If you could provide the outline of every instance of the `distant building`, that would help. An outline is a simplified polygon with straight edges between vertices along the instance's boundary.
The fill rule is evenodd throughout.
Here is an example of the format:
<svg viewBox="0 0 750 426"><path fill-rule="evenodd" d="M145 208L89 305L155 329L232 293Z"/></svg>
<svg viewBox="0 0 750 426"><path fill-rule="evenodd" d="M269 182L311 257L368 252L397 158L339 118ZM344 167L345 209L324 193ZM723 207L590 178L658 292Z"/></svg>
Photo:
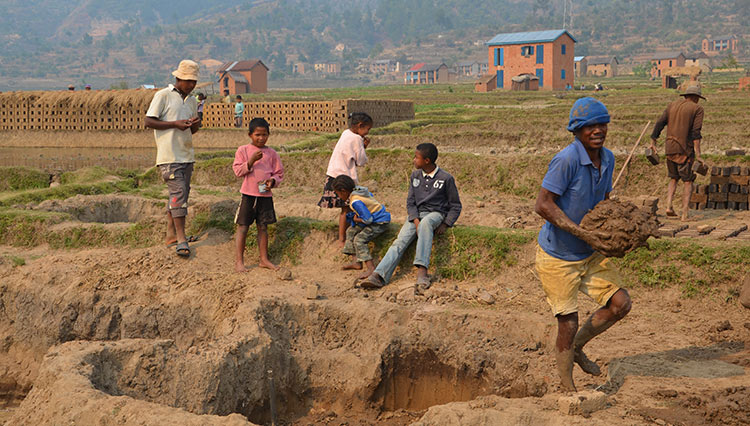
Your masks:
<svg viewBox="0 0 750 426"><path fill-rule="evenodd" d="M719 37L702 39L702 52L709 54L717 54L726 51L736 52L739 47L739 38L735 35L728 35Z"/></svg>
<svg viewBox="0 0 750 426"><path fill-rule="evenodd" d="M588 60L586 56L574 56L574 71L575 77L580 77L586 75L587 71Z"/></svg>
<svg viewBox="0 0 750 426"><path fill-rule="evenodd" d="M483 75L482 72L482 65L478 62L464 61L466 62L459 62L456 66L456 72L458 76L468 76L475 77Z"/></svg>
<svg viewBox="0 0 750 426"><path fill-rule="evenodd" d="M478 81L475 82L475 92L485 93L493 90L497 88L497 84L496 80L497 76L494 74L483 75Z"/></svg>
<svg viewBox="0 0 750 426"><path fill-rule="evenodd" d="M490 65L490 72L496 74L498 88L511 88L513 77L523 74L532 74L539 78L539 88L549 90L563 90L574 82L574 46L576 41L567 30L548 30L544 31L499 34L485 44L488 46L488 57Z"/></svg>
<svg viewBox="0 0 750 426"><path fill-rule="evenodd" d="M228 62L224 64L216 71L219 76L220 93L224 93L227 89L230 95L246 93L267 93L267 75L269 68L259 59Z"/></svg>
<svg viewBox="0 0 750 426"><path fill-rule="evenodd" d="M336 63L314 63L314 71L325 74L340 74L341 70L340 64Z"/></svg>
<svg viewBox="0 0 750 426"><path fill-rule="evenodd" d="M405 84L424 84L447 83L449 79L449 72L448 67L443 63L435 64L417 63L405 72Z"/></svg>
<svg viewBox="0 0 750 426"><path fill-rule="evenodd" d="M619 62L615 56L602 56L598 57L588 57L587 66L587 75L606 77L613 77L617 75L617 67Z"/></svg>
<svg viewBox="0 0 750 426"><path fill-rule="evenodd" d="M702 52L691 53L685 54L685 66L698 67L703 71L709 71L711 67L710 57L706 53Z"/></svg>
<svg viewBox="0 0 750 426"><path fill-rule="evenodd" d="M370 64L370 72L375 74L379 73L384 74L396 72L401 72L401 63L397 61L389 59L384 59L382 60L376 60Z"/></svg>
<svg viewBox="0 0 750 426"><path fill-rule="evenodd" d="M295 74L300 75L304 75L306 72L306 64L301 62L297 62L292 65L292 73Z"/></svg>
<svg viewBox="0 0 750 426"><path fill-rule="evenodd" d="M651 77L661 77L665 70L672 68L685 66L685 55L681 52L660 52L662 53L657 53L652 56L651 61L652 66L651 73Z"/></svg>

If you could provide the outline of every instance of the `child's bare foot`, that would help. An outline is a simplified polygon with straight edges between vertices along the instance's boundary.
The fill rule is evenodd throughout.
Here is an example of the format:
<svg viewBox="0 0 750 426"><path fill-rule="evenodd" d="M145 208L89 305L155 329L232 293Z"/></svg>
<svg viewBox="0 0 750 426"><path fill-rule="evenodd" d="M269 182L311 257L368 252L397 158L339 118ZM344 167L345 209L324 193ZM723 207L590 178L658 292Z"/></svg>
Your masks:
<svg viewBox="0 0 750 426"><path fill-rule="evenodd" d="M342 267L343 270L360 270L363 268L361 262L354 261L353 263L347 264Z"/></svg>
<svg viewBox="0 0 750 426"><path fill-rule="evenodd" d="M259 267L265 268L268 269L275 271L279 270L280 267L274 264L268 260L261 260L259 263Z"/></svg>
<svg viewBox="0 0 750 426"><path fill-rule="evenodd" d="M238 272L247 272L247 268L245 267L244 262L236 262L235 265L235 271Z"/></svg>
<svg viewBox="0 0 750 426"><path fill-rule="evenodd" d="M374 271L374 267L373 269L368 269L370 268L366 269L358 276L359 281L360 280L365 279L369 277Z"/></svg>

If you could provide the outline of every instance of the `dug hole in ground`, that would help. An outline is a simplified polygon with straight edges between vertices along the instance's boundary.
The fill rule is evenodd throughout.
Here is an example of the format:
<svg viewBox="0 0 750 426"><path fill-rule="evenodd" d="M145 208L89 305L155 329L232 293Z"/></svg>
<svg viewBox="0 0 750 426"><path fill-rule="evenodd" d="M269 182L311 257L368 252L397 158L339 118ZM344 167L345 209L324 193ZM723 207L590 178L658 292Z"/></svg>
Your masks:
<svg viewBox="0 0 750 426"><path fill-rule="evenodd" d="M333 244L334 234L330 229L312 229L286 247L299 254L282 263L293 272L292 281L253 266L246 274L234 274L232 235L210 227L194 245L191 259L181 259L158 242L140 247L112 247L57 250L46 244L23 248L3 246L2 255L28 258L25 264L0 263L0 368L3 377L0 389L10 425L92 424L207 425L271 424L275 416L277 424L495 425L646 424L747 424L750 420L749 360L745 345L750 327L746 310L714 298L683 299L678 289L630 288L634 306L629 316L585 347L606 373L601 377L587 376L576 367L574 377L579 389L606 395L596 410L561 413L558 379L552 354L556 329L533 269L536 244L532 236L511 249L514 260L493 273L462 280L440 279L420 296L412 291L413 274L406 270L384 289L368 293L353 286L354 273L339 271L344 259ZM29 205L34 210L69 214L69 219L38 230L68 238L81 232L111 236L137 222L159 238L163 202L138 196L84 196ZM237 201L197 196L194 211L232 211ZM585 297L580 298L580 316L588 316L597 307ZM318 284L317 298L310 298L306 288ZM246 255L250 265L257 253L250 247Z"/></svg>

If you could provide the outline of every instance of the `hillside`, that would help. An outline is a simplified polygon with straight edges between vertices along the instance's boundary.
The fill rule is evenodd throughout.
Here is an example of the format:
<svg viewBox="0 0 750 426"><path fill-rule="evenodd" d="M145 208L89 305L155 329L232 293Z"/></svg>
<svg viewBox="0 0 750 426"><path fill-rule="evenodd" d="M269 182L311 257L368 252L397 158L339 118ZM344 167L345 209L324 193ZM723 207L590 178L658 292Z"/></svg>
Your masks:
<svg viewBox="0 0 750 426"><path fill-rule="evenodd" d="M218 4L194 0L151 2L146 1L82 0L64 2L60 0L8 0L0 22L0 77L0 90L42 87L63 87L69 83L92 83L101 88L115 82L163 84L169 76L168 72L182 58L228 60L243 57L260 57L272 68L272 79L284 79L292 62L340 61L344 75L353 72L359 61L392 55L410 62L435 58L451 63L463 59L485 57L481 42L497 33L566 27L578 38L576 54L615 54L622 57L669 49L697 50L705 35L749 34L750 0L706 0L662 2L611 0L535 0L528 2L513 0L491 0L483 2L464 0L354 0L343 5L332 0L231 0Z"/></svg>

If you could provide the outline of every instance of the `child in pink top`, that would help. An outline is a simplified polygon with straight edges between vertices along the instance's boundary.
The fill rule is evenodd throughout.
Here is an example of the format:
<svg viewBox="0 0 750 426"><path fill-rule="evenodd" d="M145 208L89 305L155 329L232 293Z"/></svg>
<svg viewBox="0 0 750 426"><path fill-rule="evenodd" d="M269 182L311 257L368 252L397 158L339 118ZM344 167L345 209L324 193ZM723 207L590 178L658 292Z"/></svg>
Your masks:
<svg viewBox="0 0 750 426"><path fill-rule="evenodd" d="M241 189L242 199L235 218L235 222L238 226L235 236L235 271L245 273L244 254L247 234L252 223L256 221L257 237L260 259L259 266L274 270L279 268L268 259L268 236L267 225L275 223L276 219L271 190L278 186L283 179L284 171L279 154L271 148L265 145L269 136L270 125L264 118L255 118L250 121L249 128L249 136L251 140L251 144L240 146L237 150L232 168L236 175L243 178Z"/></svg>
<svg viewBox="0 0 750 426"><path fill-rule="evenodd" d="M337 196L332 187L333 179L340 175L348 176L358 183L357 167L364 166L367 162L367 156L365 150L371 141L366 137L373 125L373 120L367 113L353 113L349 115L350 123L349 128L343 132L335 147L329 162L326 174L326 180L322 197L318 202L318 206L328 208L341 208L339 219L339 244L343 247L346 240L346 230L348 226L346 215L350 210L349 206Z"/></svg>

